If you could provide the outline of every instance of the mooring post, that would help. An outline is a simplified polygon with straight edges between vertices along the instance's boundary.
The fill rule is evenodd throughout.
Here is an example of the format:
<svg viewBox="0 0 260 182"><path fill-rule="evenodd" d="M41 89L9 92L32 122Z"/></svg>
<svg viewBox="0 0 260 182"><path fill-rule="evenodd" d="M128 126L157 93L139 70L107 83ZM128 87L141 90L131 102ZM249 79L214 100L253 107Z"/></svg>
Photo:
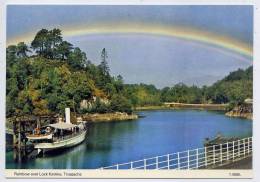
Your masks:
<svg viewBox="0 0 260 182"><path fill-rule="evenodd" d="M14 149L17 143L17 136L16 133L17 135L16 128L16 121L13 121L13 147Z"/></svg>
<svg viewBox="0 0 260 182"><path fill-rule="evenodd" d="M26 139L24 138L22 138L23 146L22 145L24 156L26 153ZM22 133L25 134L26 130L26 126L27 122L26 125L24 122L22 125ZM23 136L24 136L24 135L23 134Z"/></svg>
<svg viewBox="0 0 260 182"><path fill-rule="evenodd" d="M20 153L21 145L21 123L19 120L18 129L18 145L19 151Z"/></svg>

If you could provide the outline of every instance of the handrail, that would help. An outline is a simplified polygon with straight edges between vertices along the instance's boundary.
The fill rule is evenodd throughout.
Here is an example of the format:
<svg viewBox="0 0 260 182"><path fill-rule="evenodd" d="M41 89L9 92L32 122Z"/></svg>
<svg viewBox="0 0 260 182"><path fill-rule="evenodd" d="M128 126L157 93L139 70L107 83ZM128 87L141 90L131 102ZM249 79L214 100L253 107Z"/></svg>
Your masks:
<svg viewBox="0 0 260 182"><path fill-rule="evenodd" d="M115 170L124 169L145 169L143 170L152 169L196 169L204 167L212 167L216 166L221 165L227 162L231 162L252 155L252 137L247 137L249 138L245 138L233 141L229 141L225 143L218 144L189 150L161 155L134 161L122 163L100 168L101 169L117 169Z"/></svg>

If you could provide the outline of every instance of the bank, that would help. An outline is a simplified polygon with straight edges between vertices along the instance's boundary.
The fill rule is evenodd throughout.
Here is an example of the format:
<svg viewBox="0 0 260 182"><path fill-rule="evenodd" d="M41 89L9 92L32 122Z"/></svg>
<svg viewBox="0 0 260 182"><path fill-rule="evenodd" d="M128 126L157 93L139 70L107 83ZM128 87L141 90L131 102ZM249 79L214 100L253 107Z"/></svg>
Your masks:
<svg viewBox="0 0 260 182"><path fill-rule="evenodd" d="M93 122L104 122L117 121L134 120L138 119L138 115L134 113L130 114L129 114L122 112L115 112L113 113L105 113L101 114L99 113L89 114L85 114L81 116L82 119L86 121Z"/></svg>
<svg viewBox="0 0 260 182"><path fill-rule="evenodd" d="M167 110L171 109L176 110L186 109L205 110L220 111L224 111L226 116L231 117L235 117L248 119L252 120L253 118L253 111L252 104L248 103L250 104L247 103L241 106L237 106L230 110L228 110L229 104L197 104L181 103L173 102L169 102L161 105L155 106L140 106L133 109L136 111L156 110Z"/></svg>
<svg viewBox="0 0 260 182"><path fill-rule="evenodd" d="M172 109L191 109L208 110L225 111L227 110L228 104L196 104L184 103L170 102L166 102L161 105L155 106L140 106L135 108L136 111L149 110L155 110Z"/></svg>
<svg viewBox="0 0 260 182"><path fill-rule="evenodd" d="M226 116L233 117L244 118L252 120L253 118L253 111L252 107L244 106L237 106L235 107L230 111L225 114Z"/></svg>

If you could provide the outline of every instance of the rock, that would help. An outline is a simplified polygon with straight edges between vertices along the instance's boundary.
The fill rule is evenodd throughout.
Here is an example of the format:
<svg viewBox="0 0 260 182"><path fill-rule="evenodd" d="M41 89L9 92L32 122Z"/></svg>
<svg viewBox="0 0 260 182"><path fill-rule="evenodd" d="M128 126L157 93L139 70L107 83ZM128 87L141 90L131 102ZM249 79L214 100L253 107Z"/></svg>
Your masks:
<svg viewBox="0 0 260 182"><path fill-rule="evenodd" d="M231 111L230 111L225 114L226 116L233 117L238 117L242 118L251 119L252 121L253 117L253 110L252 105L248 104L244 105L234 107Z"/></svg>
<svg viewBox="0 0 260 182"><path fill-rule="evenodd" d="M98 113L92 114L86 114L82 116L83 120L87 121L98 122L116 121L133 120L138 119L138 115L134 114L130 114L118 112L114 112L116 113L112 113L96 114Z"/></svg>

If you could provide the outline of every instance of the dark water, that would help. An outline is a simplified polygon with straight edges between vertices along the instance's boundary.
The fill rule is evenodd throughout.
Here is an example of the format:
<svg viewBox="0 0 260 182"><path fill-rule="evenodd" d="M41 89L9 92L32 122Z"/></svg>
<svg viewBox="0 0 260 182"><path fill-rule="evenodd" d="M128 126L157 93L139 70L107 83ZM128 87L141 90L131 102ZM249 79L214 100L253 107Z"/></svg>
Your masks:
<svg viewBox="0 0 260 182"><path fill-rule="evenodd" d="M130 121L106 123L99 123L91 125L85 142L77 146L70 149L57 152L19 164L14 162L12 152L7 152L6 157L6 168L34 168L41 169L45 168L62 169L77 169L96 168L104 166L108 166L117 163L121 163L155 156L170 153L201 147L203 146L203 142L206 137L213 137L219 132L226 136L230 136L245 137L252 136L252 123L250 120L226 117L223 113L215 112L187 110L181 110L179 111L146 111L138 113L146 117L134 121Z"/></svg>

